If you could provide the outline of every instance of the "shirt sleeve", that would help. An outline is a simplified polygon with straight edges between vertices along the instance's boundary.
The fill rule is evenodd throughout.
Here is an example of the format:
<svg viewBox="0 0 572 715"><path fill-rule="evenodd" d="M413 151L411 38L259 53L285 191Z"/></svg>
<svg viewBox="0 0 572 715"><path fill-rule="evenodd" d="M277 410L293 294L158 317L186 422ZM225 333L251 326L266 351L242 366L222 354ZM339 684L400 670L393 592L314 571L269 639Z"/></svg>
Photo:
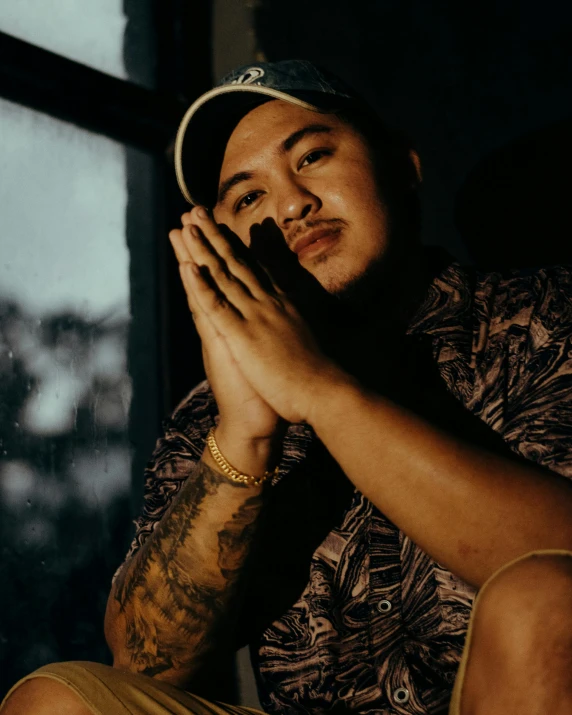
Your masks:
<svg viewBox="0 0 572 715"><path fill-rule="evenodd" d="M142 512L135 521L135 533L125 559L123 563L131 559L140 549L167 511L173 499L189 476L200 459L204 449L208 432L218 421L218 412L214 398L207 381L203 381L180 403L171 417L163 422L163 434L156 443L156 447L145 471L145 479ZM114 580L124 564L114 573Z"/></svg>

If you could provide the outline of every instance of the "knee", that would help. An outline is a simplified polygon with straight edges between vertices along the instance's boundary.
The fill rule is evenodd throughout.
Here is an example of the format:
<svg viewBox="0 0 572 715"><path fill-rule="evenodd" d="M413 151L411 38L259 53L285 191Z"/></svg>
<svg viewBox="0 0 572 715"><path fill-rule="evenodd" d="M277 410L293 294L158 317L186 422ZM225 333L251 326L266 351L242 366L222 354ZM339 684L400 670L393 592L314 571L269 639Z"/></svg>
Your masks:
<svg viewBox="0 0 572 715"><path fill-rule="evenodd" d="M479 640L508 663L522 660L549 658L552 668L559 662L569 668L572 662L572 555L548 554L539 554L531 556L512 565L493 578L480 597L474 618L475 634L479 634Z"/></svg>
<svg viewBox="0 0 572 715"><path fill-rule="evenodd" d="M93 715L92 711L74 691L64 684L51 678L43 677L35 677L19 685L6 701L1 709L1 715Z"/></svg>

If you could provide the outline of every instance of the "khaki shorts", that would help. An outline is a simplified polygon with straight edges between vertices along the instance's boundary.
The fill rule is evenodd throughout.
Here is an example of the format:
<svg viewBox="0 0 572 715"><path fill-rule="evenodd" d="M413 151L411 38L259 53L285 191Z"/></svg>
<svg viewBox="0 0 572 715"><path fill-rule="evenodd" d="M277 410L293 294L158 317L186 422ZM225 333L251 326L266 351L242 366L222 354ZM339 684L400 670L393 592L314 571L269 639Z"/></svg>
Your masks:
<svg viewBox="0 0 572 715"><path fill-rule="evenodd" d="M68 662L47 665L25 677L14 686L6 697L25 681L37 677L47 677L65 684L78 694L95 715L263 715L261 711L246 707L209 702L169 684L143 675L121 671L105 665L89 662ZM503 566L481 588L474 604L465 645L451 700L449 715L461 715L460 706L463 682L470 652L474 615L478 607L479 600L489 585L500 574L515 563L536 555L566 555L572 557L572 552L559 550L542 550L527 554Z"/></svg>

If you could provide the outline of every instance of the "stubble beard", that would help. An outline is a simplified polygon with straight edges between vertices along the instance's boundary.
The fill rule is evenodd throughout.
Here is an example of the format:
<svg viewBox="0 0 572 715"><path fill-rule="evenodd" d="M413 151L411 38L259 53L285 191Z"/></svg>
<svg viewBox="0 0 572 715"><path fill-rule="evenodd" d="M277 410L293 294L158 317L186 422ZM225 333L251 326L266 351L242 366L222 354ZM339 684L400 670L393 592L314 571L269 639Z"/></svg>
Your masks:
<svg viewBox="0 0 572 715"><path fill-rule="evenodd" d="M405 257L402 251L396 250L395 241L391 240L385 244L384 249L359 273L342 282L332 285L329 290L333 306L338 306L342 312L350 314L354 320L365 317L373 311L378 314L389 309L399 301L399 287L402 282L405 269Z"/></svg>
<svg viewBox="0 0 572 715"><path fill-rule="evenodd" d="M410 307L408 303L416 291L415 282L415 270L411 270L415 261L414 255L420 245L408 231L399 231L395 225L389 225L385 239L380 242L380 251L360 273L349 277L331 275L328 282L324 281L324 290L327 294L326 302L320 311L322 319L320 330L333 357L351 354L350 363L356 357L356 353L371 352L381 342L391 341L395 335L405 332L409 318ZM320 257L322 269L326 271L327 261L335 256L327 253Z"/></svg>

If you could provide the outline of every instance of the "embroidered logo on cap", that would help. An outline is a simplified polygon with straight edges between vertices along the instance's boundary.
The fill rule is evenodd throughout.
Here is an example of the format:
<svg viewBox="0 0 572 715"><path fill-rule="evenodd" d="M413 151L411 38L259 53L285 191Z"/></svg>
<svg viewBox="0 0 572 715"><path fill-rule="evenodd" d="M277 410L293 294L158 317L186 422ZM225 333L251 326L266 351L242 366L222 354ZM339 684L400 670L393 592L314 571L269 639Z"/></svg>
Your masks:
<svg viewBox="0 0 572 715"><path fill-rule="evenodd" d="M265 75L264 69L257 67L250 68L236 79L232 81L232 84L251 84L255 82Z"/></svg>

